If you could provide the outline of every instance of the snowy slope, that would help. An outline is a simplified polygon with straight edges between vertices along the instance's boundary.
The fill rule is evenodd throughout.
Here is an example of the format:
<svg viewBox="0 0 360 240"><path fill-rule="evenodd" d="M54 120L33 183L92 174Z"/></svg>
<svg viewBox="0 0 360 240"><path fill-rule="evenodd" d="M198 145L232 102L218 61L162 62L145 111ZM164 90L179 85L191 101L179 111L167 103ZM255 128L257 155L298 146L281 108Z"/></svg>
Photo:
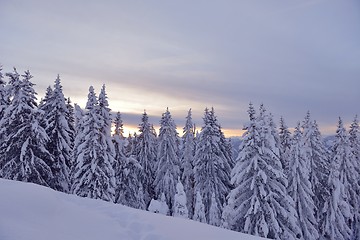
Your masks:
<svg viewBox="0 0 360 240"><path fill-rule="evenodd" d="M38 185L0 179L0 240L7 240L97 240L101 239L108 240L125 240L129 239L156 240L164 239L177 240L184 239L199 240L204 239L209 240L214 239L235 240L255 240L260 238L231 231L188 220L160 215L98 200L87 199L54 191Z"/></svg>

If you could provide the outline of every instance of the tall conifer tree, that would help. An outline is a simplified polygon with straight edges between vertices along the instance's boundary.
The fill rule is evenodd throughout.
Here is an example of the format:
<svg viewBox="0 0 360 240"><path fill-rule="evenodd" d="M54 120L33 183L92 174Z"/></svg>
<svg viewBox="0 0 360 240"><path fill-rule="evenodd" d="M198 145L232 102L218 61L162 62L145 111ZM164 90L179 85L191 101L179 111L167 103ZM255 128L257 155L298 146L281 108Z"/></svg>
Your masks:
<svg viewBox="0 0 360 240"><path fill-rule="evenodd" d="M290 156L291 138L291 134L287 126L283 117L281 117L280 120L279 134L280 146L280 158L284 172L287 176L289 160Z"/></svg>
<svg viewBox="0 0 360 240"><path fill-rule="evenodd" d="M352 185L354 178L358 178L354 172L354 167L352 162L354 158L351 151L345 129L341 118L339 118L337 131L336 134L336 141L332 153L330 173L328 182L330 195L325 203L323 211L324 213L324 219L322 228L324 237L327 239L336 240L334 239L340 240L351 239L353 233L351 228L352 228L354 217L353 212L354 203L353 195L356 185Z"/></svg>
<svg viewBox="0 0 360 240"><path fill-rule="evenodd" d="M39 124L40 113L37 109L36 97L36 93L33 88L34 84L30 80L32 77L29 71L26 71L21 81L20 76L14 67L14 72L6 74L10 79L12 98L11 103L4 113L4 115L0 122L1 135L6 136L0 150L1 152L1 164L0 175L4 178L35 183L46 186L53 187L53 175L50 167L54 161L44 146L49 139L45 131Z"/></svg>
<svg viewBox="0 0 360 240"><path fill-rule="evenodd" d="M63 93L59 75L58 75L55 81L54 88L53 90L48 90L40 109L44 111L44 128L50 139L47 143L47 148L53 157L54 161L51 167L54 175L54 188L59 191L69 192L71 160L72 154L72 145L71 138L72 132L66 119L67 109Z"/></svg>
<svg viewBox="0 0 360 240"><path fill-rule="evenodd" d="M0 118L1 120L4 115L4 113L7 107L9 106L10 102L9 96L6 89L6 83L3 78L4 77L2 71L2 67L0 64ZM0 139L1 141L1 136Z"/></svg>
<svg viewBox="0 0 360 240"><path fill-rule="evenodd" d="M169 207L170 215L174 214L173 213L174 203L174 197L176 193L176 186L178 177L180 177L179 158L178 153L179 141L175 123L174 122L168 109L164 112L160 121L160 127L158 144L157 163L157 169L155 178L154 182L155 190L158 199L163 192L166 198L166 202Z"/></svg>
<svg viewBox="0 0 360 240"><path fill-rule="evenodd" d="M141 121L139 125L139 130L140 134L138 137L134 136L134 139L137 140L136 143L135 151L137 159L140 164L142 169L139 175L139 179L142 184L144 193L144 198L146 207L148 207L152 198L154 198L154 188L153 183L154 179L154 175L156 152L156 135L151 124L149 122L147 113L144 110Z"/></svg>
<svg viewBox="0 0 360 240"><path fill-rule="evenodd" d="M187 206L189 213L189 217L191 218L193 214L194 206L194 173L193 166L195 150L195 140L194 125L192 121L192 114L190 109L186 118L186 122L183 131L182 142L183 140L183 145L181 161L181 165L182 175L181 179L184 184L184 187L186 195L187 202Z"/></svg>
<svg viewBox="0 0 360 240"><path fill-rule="evenodd" d="M83 197L87 197L109 201L114 201L115 189L115 181L113 167L112 165L114 161L112 152L109 152L110 147L109 147L106 133L110 133L110 127L109 120L104 118L104 108L106 105L102 102L103 106L100 107L92 86L89 89L88 99L86 107L87 112L86 113L82 124L83 128L83 132L78 133L79 142L76 152L77 152L76 165L74 169L74 175L72 187L72 192Z"/></svg>
<svg viewBox="0 0 360 240"><path fill-rule="evenodd" d="M210 220L210 211L212 195L214 193L217 206L219 206L220 216L222 213L222 207L226 201L226 197L229 192L231 187L230 182L230 177L231 165L227 156L224 152L226 148L224 146L222 140L222 133L213 110L205 109L204 122L197 144L194 164L195 192L200 192L205 208L205 214L208 224Z"/></svg>
<svg viewBox="0 0 360 240"><path fill-rule="evenodd" d="M115 150L115 159L114 166L116 187L115 188L115 202L131 207L139 209L145 209L145 205L143 193L142 185L138 178L139 172L141 171L141 167L137 160L133 156L127 157L125 154L124 143L125 145L125 140L122 134L123 132L123 126L120 112L118 112L115 118L114 123L115 127L114 132L113 139Z"/></svg>
<svg viewBox="0 0 360 240"><path fill-rule="evenodd" d="M313 200L314 194L312 191L312 188L310 180L310 169L308 168L309 164L306 162L310 161L306 154L303 150L302 134L300 128L300 122L295 130L293 139L290 151L290 157L288 167L288 177L289 183L288 190L289 194L295 202L295 208L297 212L299 224L302 231L302 235L304 239L318 239L319 237L317 222L315 215L315 211L316 207Z"/></svg>
<svg viewBox="0 0 360 240"><path fill-rule="evenodd" d="M228 204L223 214L225 223L224 225L231 229L254 235L271 238L280 239L295 239L301 236L293 201L287 194L286 188L287 182L279 157L279 150L273 127L270 127L270 120L263 106L260 107L260 112L257 118L255 115L255 111L251 103L248 112L249 113L250 121L245 127L244 139L240 147L240 152L235 166L232 172L232 182L235 187L228 196Z"/></svg>

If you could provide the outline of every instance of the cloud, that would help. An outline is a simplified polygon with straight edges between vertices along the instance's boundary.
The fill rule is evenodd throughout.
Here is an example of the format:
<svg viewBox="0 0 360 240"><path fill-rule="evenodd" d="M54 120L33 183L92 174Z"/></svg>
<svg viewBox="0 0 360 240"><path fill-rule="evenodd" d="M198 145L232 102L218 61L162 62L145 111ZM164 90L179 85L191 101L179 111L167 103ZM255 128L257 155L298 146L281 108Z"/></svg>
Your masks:
<svg viewBox="0 0 360 240"><path fill-rule="evenodd" d="M4 33L0 40L0 61L6 70L16 65L19 69L30 69L41 93L53 82L57 74L61 75L65 94L80 104L85 104L89 84L99 89L102 84L106 83L112 109L131 113L142 112L144 108L158 117L168 106L179 120L184 118L188 109L192 107L200 124L204 107L214 107L224 128L239 129L247 118L247 105L251 101L257 104L264 103L277 119L282 114L292 127L309 109L324 129L336 124L338 115L350 120L357 112L360 67L360 31L356 23L360 22L359 1L292 1L268 2L240 1L186 1L178 2L160 1L148 2L126 1L110 1L106 4L96 1L69 1L53 2L38 0L31 1L1 1L0 27Z"/></svg>

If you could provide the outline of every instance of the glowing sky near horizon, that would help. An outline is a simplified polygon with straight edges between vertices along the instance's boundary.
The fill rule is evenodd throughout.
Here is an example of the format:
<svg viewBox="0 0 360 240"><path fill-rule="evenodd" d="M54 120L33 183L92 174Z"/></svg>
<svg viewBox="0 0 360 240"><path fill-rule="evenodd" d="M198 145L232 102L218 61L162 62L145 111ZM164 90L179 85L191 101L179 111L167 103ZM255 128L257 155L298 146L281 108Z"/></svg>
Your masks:
<svg viewBox="0 0 360 240"><path fill-rule="evenodd" d="M348 123L359 112L360 92L360 2L355 0L304 0L284 1L253 0L143 1L94 1L0 0L0 61L5 71L10 71L14 65L20 71L31 70L40 99L48 85L52 85L58 73L61 77L65 95L81 106L85 105L88 88L92 84L99 93L102 84L106 83L110 106L113 111L122 111L125 127L136 129L145 108L156 126L162 114L168 106L181 132L189 108L193 108L194 120L199 128L203 125L201 119L205 107L214 107L219 120L228 136L240 134L242 126L248 119L246 110L250 101L257 107L262 103L274 115L276 123L282 115L290 127L294 127L297 121L302 121L308 109L320 125L323 134L332 134L339 115Z"/></svg>

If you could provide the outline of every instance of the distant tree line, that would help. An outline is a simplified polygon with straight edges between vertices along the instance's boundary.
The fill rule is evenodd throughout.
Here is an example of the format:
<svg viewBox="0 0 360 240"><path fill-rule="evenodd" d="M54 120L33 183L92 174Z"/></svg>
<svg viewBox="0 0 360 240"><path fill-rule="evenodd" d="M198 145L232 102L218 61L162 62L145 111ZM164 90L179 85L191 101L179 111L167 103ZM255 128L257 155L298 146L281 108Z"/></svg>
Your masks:
<svg viewBox="0 0 360 240"><path fill-rule="evenodd" d="M201 131L197 133L193 123L191 108L187 115L182 137L179 137L176 125L168 108L162 115L158 136L144 111L139 126L139 133L125 137L120 111L112 117L104 84L98 96L93 87L89 88L88 100L84 109L72 104L69 98L65 98L59 75L52 87L48 87L45 95L38 105L29 70L20 75L14 67L13 72L4 74L9 79L6 83L0 67L0 177L39 184L62 192L75 194L79 196L103 200L167 215L183 217L249 234L276 239L360 239L360 177L360 138L358 118L354 119L347 133L340 117L334 143L330 150L325 147L317 124L308 113L303 121L296 126L294 133L290 132L282 117L278 130L271 114L261 104L257 112L251 103L248 110L249 122L244 125L244 132L238 156L232 156L231 140L225 137L213 108L205 109Z"/></svg>

